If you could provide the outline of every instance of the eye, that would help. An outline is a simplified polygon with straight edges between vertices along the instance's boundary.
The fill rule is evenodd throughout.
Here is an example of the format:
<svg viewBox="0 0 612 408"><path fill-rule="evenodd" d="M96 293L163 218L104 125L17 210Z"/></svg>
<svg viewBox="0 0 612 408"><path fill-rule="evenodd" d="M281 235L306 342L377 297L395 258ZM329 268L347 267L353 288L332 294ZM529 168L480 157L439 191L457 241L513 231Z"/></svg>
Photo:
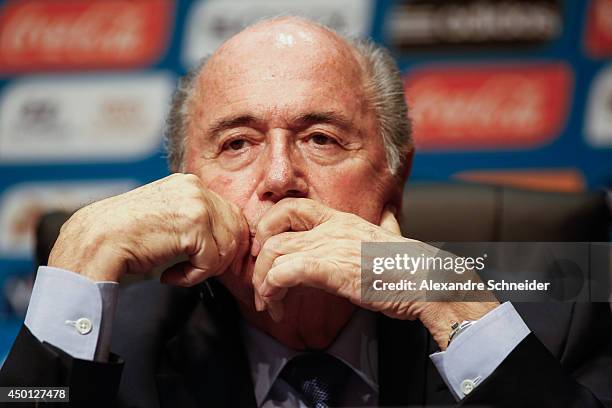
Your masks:
<svg viewBox="0 0 612 408"><path fill-rule="evenodd" d="M310 139L311 140L316 144L321 146L326 145L337 144L336 140L324 134L320 133L316 133L311 136Z"/></svg>
<svg viewBox="0 0 612 408"><path fill-rule="evenodd" d="M249 142L247 140L243 139L235 139L225 143L223 147L223 150L230 150L237 151L241 150L246 147Z"/></svg>

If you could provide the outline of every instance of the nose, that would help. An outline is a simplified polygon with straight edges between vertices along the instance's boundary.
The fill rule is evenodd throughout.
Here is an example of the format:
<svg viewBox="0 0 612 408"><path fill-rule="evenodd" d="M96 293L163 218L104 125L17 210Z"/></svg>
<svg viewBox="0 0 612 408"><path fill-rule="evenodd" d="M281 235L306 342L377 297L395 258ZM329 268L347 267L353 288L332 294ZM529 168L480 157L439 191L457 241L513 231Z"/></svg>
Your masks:
<svg viewBox="0 0 612 408"><path fill-rule="evenodd" d="M257 189L257 193L260 200L276 202L287 197L308 197L308 185L305 179L300 160L297 155L292 155L292 150L290 144L285 140L278 140L278 139L269 144L266 154L262 163L262 178Z"/></svg>

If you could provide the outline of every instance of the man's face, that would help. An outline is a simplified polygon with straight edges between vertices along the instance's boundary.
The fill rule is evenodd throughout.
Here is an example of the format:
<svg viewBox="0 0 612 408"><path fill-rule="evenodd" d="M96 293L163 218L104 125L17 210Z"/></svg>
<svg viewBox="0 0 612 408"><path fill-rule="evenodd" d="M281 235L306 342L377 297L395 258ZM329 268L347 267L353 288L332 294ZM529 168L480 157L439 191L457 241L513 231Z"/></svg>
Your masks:
<svg viewBox="0 0 612 408"><path fill-rule="evenodd" d="M226 43L209 61L199 79L190 109L192 114L186 153L186 170L199 176L206 186L242 209L253 234L258 221L275 203L286 197L307 197L342 211L354 213L377 224L383 208L389 199L393 181L387 169L384 147L377 130L377 120L364 95L361 69L351 50L341 41L317 28L292 24L246 31ZM242 277L224 276L221 281L246 305L253 305L251 279L254 260L249 259ZM319 291L310 294L314 310L340 301ZM291 314L291 295L286 310Z"/></svg>

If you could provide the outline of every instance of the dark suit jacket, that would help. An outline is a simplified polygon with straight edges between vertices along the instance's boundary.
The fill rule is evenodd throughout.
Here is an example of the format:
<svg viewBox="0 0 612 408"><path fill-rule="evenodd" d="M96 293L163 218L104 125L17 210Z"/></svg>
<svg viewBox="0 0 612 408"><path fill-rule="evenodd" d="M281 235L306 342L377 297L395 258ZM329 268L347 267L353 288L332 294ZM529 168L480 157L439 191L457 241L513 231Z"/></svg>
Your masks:
<svg viewBox="0 0 612 408"><path fill-rule="evenodd" d="M147 282L129 287L121 293L113 333L112 349L115 353L109 363L97 363L74 359L51 345L39 342L23 327L0 373L0 386L69 386L72 406L169 407L255 407L254 394L246 355L238 327L237 306L224 288L214 282L187 289ZM524 407L589 407L612 406L612 321L608 304L552 304L514 304L532 331L490 376L458 405L467 406ZM399 321L380 316L378 321L380 406L452 406L456 403L427 356L437 348L425 328L417 321Z"/></svg>

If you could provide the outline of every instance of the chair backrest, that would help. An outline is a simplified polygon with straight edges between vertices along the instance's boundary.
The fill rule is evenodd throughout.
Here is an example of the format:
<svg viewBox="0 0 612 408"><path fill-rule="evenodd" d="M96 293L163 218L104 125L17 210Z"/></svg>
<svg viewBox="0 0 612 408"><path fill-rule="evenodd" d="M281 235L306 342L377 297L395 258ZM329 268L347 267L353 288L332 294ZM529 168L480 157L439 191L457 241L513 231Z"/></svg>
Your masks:
<svg viewBox="0 0 612 408"><path fill-rule="evenodd" d="M424 241L449 241L484 242L507 241L578 242L605 242L609 240L610 228L610 212L604 193L555 193L528 191L496 186L448 183L409 183L404 195L402 213L400 222L404 236ZM42 215L36 230L36 259L39 265L47 263L49 254L57 238L61 226L72 214L67 212L53 212Z"/></svg>
<svg viewBox="0 0 612 408"><path fill-rule="evenodd" d="M42 214L37 223L35 233L35 260L37 265L47 265L50 252L56 241L62 226L72 214L72 213L65 211L55 211Z"/></svg>
<svg viewBox="0 0 612 408"><path fill-rule="evenodd" d="M557 193L522 190L500 186L451 183L409 183L404 193L400 222L404 236L424 241L448 241L485 242L508 241L573 242L607 242L610 237L610 211L604 192L574 193Z"/></svg>

